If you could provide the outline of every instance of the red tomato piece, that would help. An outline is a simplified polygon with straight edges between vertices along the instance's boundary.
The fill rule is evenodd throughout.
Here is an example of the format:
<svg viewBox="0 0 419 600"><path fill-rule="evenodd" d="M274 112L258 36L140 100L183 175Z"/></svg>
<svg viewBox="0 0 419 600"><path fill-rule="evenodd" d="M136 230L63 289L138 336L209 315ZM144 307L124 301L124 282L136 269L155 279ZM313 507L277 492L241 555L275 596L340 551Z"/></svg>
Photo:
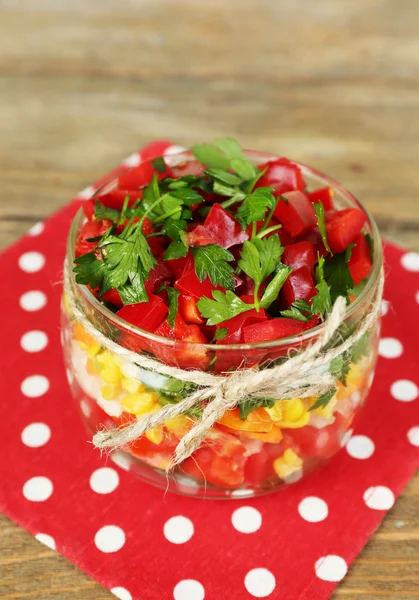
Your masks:
<svg viewBox="0 0 419 600"><path fill-rule="evenodd" d="M291 304L297 300L302 299L310 302L311 298L318 293L317 292L310 270L307 266L302 266L291 273L283 285L281 292L281 298L283 298L287 307L291 306Z"/></svg>
<svg viewBox="0 0 419 600"><path fill-rule="evenodd" d="M317 316L313 316L310 320L304 322L282 317L269 320L265 322L259 323L244 327L243 332L245 343L255 343L273 340L301 333L316 326L319 321Z"/></svg>
<svg viewBox="0 0 419 600"><path fill-rule="evenodd" d="M316 203L322 202L325 212L330 211L334 209L333 202L333 189L330 187L324 187L311 191L313 192L306 193L311 202Z"/></svg>
<svg viewBox="0 0 419 600"><path fill-rule="evenodd" d="M357 285L370 274L372 267L372 263L370 255L370 245L365 237L361 232L354 241L355 245L352 249L351 256L348 266L355 285Z"/></svg>
<svg viewBox="0 0 419 600"><path fill-rule="evenodd" d="M280 199L275 210L275 215L288 233L293 237L298 235L316 225L316 217L313 205L304 193L300 191L293 191L282 194L286 200Z"/></svg>
<svg viewBox="0 0 419 600"><path fill-rule="evenodd" d="M249 239L249 235L247 231L243 231L237 220L219 204L214 204L211 209L206 218L204 224L205 227L214 238L216 243L224 248L228 248L240 244Z"/></svg>
<svg viewBox="0 0 419 600"><path fill-rule="evenodd" d="M159 180L172 175L171 169L167 167L166 171L162 172L156 171L153 166L152 160L142 162L139 166L129 170L119 176L118 183L118 188L124 190L137 190L149 184L156 173Z"/></svg>
<svg viewBox="0 0 419 600"><path fill-rule="evenodd" d="M298 444L306 456L313 457L329 458L339 451L343 435L348 427L346 419L339 413L335 411L335 422L319 429L309 425L297 429L287 430L288 435Z"/></svg>
<svg viewBox="0 0 419 600"><path fill-rule="evenodd" d="M314 271L314 267L317 261L317 259L313 243L309 241L303 241L286 246L283 255L282 260L284 264L291 267L295 270L303 266L307 267L312 274Z"/></svg>
<svg viewBox="0 0 419 600"><path fill-rule="evenodd" d="M200 325L204 323L204 319L202 318L200 313L197 307L196 299L190 296L185 295L181 294L178 299L179 307L179 312L184 320L188 323L192 323Z"/></svg>
<svg viewBox="0 0 419 600"><path fill-rule="evenodd" d="M77 257L90 252L93 251L97 244L97 242L89 242L87 240L101 236L107 231L112 224L111 221L106 219L102 220L98 220L92 219L84 223L78 235L76 245L75 255Z"/></svg>
<svg viewBox="0 0 419 600"><path fill-rule="evenodd" d="M273 486L278 484L278 477L274 469L273 464L276 458L281 457L285 450L285 446L283 442L276 444L264 444L260 452L251 455L248 459L245 468L245 479L247 486L256 488Z"/></svg>
<svg viewBox="0 0 419 600"><path fill-rule="evenodd" d="M203 225L196 225L194 229L187 233L185 237L186 244L190 247L205 246L205 245L217 243L215 236Z"/></svg>
<svg viewBox="0 0 419 600"><path fill-rule="evenodd" d="M344 251L350 244L354 242L365 224L367 218L365 213L359 209L355 208L348 208L336 212L331 216L326 225L328 242L332 252L338 253Z"/></svg>
<svg viewBox="0 0 419 600"><path fill-rule="evenodd" d="M305 183L299 167L287 158L282 157L278 159L270 161L259 166L259 170L267 169L266 173L258 180L256 187L274 187L276 196L288 191L297 190L303 191L305 188Z"/></svg>

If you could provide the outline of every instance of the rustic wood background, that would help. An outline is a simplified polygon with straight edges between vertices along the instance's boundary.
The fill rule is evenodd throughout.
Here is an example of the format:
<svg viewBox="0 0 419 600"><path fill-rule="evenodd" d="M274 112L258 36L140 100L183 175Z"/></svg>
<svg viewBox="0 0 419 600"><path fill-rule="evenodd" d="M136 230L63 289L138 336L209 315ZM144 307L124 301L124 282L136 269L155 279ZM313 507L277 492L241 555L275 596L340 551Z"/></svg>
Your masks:
<svg viewBox="0 0 419 600"><path fill-rule="evenodd" d="M13 242L33 224L67 202L77 192L149 140L160 136L184 145L226 134L236 136L245 147L287 154L332 175L352 190L371 210L385 236L413 250L419 250L419 5L417 0L294 0L288 3L277 0L129 0L0 0L0 247ZM419 479L415 477L333 596L342 600L419 598ZM0 599L79 600L104 600L112 596L62 557L50 551L5 518L0 518Z"/></svg>

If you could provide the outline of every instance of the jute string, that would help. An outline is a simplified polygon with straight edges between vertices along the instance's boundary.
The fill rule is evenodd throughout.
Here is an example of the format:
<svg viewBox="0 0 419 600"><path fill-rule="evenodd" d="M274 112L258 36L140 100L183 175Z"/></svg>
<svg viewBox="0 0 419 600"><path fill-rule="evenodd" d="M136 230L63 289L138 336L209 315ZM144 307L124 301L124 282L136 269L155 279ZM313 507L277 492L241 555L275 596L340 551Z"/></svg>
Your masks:
<svg viewBox="0 0 419 600"><path fill-rule="evenodd" d="M119 345L97 329L78 306L72 285L70 267L66 261L64 268L64 287L72 317L81 321L84 328L101 346L130 364L198 386L197 390L175 404L168 404L156 412L143 417L126 427L98 432L92 437L96 448L111 450L122 447L169 419L186 412L195 406L205 403L201 418L179 442L168 470L181 463L199 448L212 426L229 410L250 399L273 398L280 400L295 397L304 398L323 394L335 385L336 379L330 372L320 369L353 346L373 325L379 314L384 280L383 271L369 309L356 330L348 338L340 340L330 348L326 347L345 318L346 302L343 297L338 297L322 331L314 342L298 353L286 359L282 364L261 370L245 369L224 375L216 375L201 371L189 371L166 365L153 358L131 351Z"/></svg>

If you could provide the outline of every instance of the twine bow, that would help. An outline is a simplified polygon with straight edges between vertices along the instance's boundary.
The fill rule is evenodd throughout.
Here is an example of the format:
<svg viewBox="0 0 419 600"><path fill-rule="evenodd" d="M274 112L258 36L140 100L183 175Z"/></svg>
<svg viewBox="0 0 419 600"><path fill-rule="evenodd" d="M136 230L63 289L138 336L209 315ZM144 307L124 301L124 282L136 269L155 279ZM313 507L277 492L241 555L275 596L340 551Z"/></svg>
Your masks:
<svg viewBox="0 0 419 600"><path fill-rule="evenodd" d="M384 278L383 271L369 310L354 333L331 348L326 348L335 333L344 320L346 312L346 300L341 296L335 301L332 311L316 341L281 364L260 370L250 369L239 370L231 374L219 375L198 371L188 371L163 364L156 360L134 352L122 347L98 330L86 317L82 310L78 307L71 283L70 269L66 262L64 272L64 288L73 317L82 321L83 326L97 341L100 345L128 362L163 375L196 385L198 389L175 404L166 405L156 412L143 417L126 427L98 432L92 437L95 447L102 449L115 449L125 446L149 430L164 423L168 419L184 413L196 406L206 402L201 417L183 438L179 441L168 469L172 468L185 460L200 446L211 428L227 411L250 399L273 398L280 400L296 397L303 398L324 394L335 385L336 379L328 370L329 362L350 348L371 328L379 314Z"/></svg>

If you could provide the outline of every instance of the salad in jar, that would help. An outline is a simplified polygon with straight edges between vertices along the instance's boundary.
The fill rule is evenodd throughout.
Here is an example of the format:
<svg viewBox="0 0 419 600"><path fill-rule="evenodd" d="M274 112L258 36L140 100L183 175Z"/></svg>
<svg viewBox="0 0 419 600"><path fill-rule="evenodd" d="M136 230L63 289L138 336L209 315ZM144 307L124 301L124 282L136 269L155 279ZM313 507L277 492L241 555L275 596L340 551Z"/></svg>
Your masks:
<svg viewBox="0 0 419 600"><path fill-rule="evenodd" d="M71 229L68 247L68 260L74 263L68 288L63 297L64 347L73 393L92 432L100 428L124 428L170 404L176 404L193 391L198 384L124 360L124 351L152 358L165 366L188 371L228 376L242 369L269 369L303 350L321 333L338 297L346 298L346 315L335 336L343 340L356 331L376 297L382 261L380 239L375 225L361 205L340 184L290 159L242 150L235 140L227 138L191 147L191 151L147 161L123 173L85 202ZM201 418L205 401L151 429L122 447L132 469L152 483L178 491L215 497L262 494L297 480L333 456L344 444L367 396L375 368L379 330L378 316L367 332L326 366L337 382L327 393L307 397L249 398L226 411L208 431L201 445L174 470L168 484L165 471L179 442ZM73 313L69 294L78 306L78 318ZM96 337L87 324L93 325L101 334Z"/></svg>

